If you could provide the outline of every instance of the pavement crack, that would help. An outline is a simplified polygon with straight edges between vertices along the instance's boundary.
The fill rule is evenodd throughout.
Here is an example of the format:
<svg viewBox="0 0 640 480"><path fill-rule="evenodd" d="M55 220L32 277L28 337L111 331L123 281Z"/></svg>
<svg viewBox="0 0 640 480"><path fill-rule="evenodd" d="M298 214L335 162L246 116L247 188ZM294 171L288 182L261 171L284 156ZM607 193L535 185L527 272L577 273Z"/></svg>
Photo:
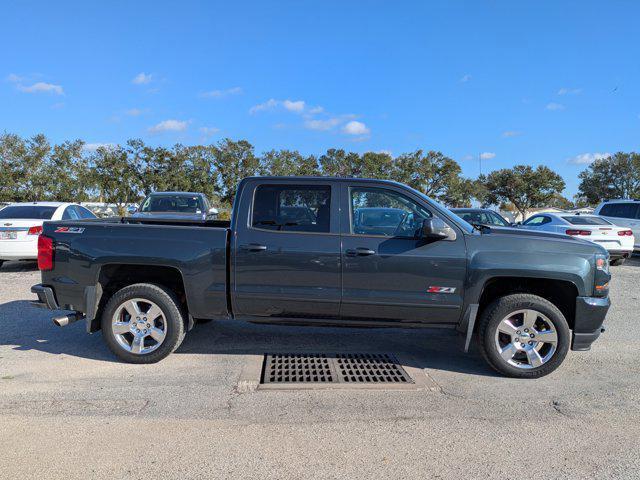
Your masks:
<svg viewBox="0 0 640 480"><path fill-rule="evenodd" d="M441 394L445 396L449 396L450 397L463 399L465 398L463 395L455 394L447 390L438 382L435 379L426 369L423 369L424 373L435 386L435 390Z"/></svg>

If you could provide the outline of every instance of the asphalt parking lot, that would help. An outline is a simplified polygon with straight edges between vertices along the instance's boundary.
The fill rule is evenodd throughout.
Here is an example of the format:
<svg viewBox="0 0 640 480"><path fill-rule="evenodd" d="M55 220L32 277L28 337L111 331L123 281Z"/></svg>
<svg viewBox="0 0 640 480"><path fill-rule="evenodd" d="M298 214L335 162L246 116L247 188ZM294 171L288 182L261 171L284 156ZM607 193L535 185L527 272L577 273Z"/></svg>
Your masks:
<svg viewBox="0 0 640 480"><path fill-rule="evenodd" d="M86 335L82 322L62 329L50 323L51 313L30 306L30 286L40 280L34 264L7 263L0 273L0 478L368 478L640 478L639 352L640 258L636 257L621 267L613 267L612 306L606 323L607 331L589 352L571 352L562 367L549 377L532 381L508 379L494 375L476 352L462 354L461 341L449 332L302 328L259 326L229 321L201 325L188 334L179 351L157 365L136 366L116 362L98 334ZM238 387L252 358L265 352L291 349L323 351L387 351L412 358L413 367L424 372L428 388L416 390L330 390L255 391Z"/></svg>

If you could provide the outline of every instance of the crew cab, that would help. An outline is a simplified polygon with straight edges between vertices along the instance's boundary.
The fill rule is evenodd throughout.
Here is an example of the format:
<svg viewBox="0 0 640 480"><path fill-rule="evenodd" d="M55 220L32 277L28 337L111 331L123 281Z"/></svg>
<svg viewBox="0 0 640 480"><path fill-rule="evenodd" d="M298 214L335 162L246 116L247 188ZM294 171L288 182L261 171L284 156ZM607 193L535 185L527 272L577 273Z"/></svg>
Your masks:
<svg viewBox="0 0 640 480"><path fill-rule="evenodd" d="M100 330L112 353L126 362L147 363L162 360L179 346L185 333L199 320L234 319L260 323L362 327L446 328L462 332L466 351L476 337L483 355L492 367L509 377L534 378L550 373L562 363L569 349L587 351L600 334L609 303L608 292L610 278L607 251L599 245L565 235L508 228L474 227L421 193L399 183L370 179L298 177L253 177L239 182L230 222L124 218L45 223L39 242L39 263L43 282L32 287L39 306L73 311L53 319L60 326L84 319L88 333Z"/></svg>

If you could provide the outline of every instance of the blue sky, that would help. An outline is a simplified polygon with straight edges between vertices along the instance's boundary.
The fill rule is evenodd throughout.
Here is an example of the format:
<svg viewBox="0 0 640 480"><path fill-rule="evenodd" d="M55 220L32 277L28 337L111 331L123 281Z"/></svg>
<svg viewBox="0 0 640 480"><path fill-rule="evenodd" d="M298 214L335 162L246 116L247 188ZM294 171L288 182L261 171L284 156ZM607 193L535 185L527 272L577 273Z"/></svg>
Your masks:
<svg viewBox="0 0 640 480"><path fill-rule="evenodd" d="M639 1L359 1L202 2L190 1L28 2L4 1L0 37L0 130L28 136L42 132L55 141L80 138L91 144L118 143L135 136L154 144L213 142L225 137L249 139L259 152L277 147L319 154L334 146L361 152L384 150L396 154L421 148L439 150L458 161L468 177L478 176L478 155L483 155L483 172L516 164L547 165L564 175L568 197L577 192L577 175L597 154L640 149L640 44L637 27Z"/></svg>

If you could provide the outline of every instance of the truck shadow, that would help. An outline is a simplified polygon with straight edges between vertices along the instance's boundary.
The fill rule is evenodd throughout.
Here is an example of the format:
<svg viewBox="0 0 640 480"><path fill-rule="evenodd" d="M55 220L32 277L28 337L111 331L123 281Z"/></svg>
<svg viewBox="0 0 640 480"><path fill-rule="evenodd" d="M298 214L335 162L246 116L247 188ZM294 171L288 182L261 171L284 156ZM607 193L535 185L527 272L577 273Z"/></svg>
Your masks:
<svg viewBox="0 0 640 480"><path fill-rule="evenodd" d="M453 332L445 330L371 329L303 327L261 325L238 321L226 320L197 325L186 336L184 342L175 354L244 355L262 355L266 353L309 352L317 353L362 352L392 353L403 359L403 364L417 368L427 368L486 376L495 375L475 350L466 355L462 350L462 338ZM88 335L82 322L63 328L54 326L51 321L52 312L34 307L27 301L23 300L0 304L0 345L6 345L17 351L34 350L56 355L65 355L107 362L119 362L105 345L100 333Z"/></svg>
<svg viewBox="0 0 640 480"><path fill-rule="evenodd" d="M52 354L61 354L91 359L115 362L116 360L104 344L100 334L87 335L83 322L64 328L57 327L50 321L53 315L51 311L34 307L27 300L22 300L0 304L0 346L10 346L13 350L22 351L34 350Z"/></svg>
<svg viewBox="0 0 640 480"><path fill-rule="evenodd" d="M3 264L0 271L4 272L24 272L37 271L38 267L37 262L33 261L8 261Z"/></svg>
<svg viewBox="0 0 640 480"><path fill-rule="evenodd" d="M468 355L463 352L463 338L451 330L430 329L360 328L302 327L250 324L246 322L227 320L198 325L187 336L176 354L261 355L268 353L296 353L300 352L325 353L391 353L402 359L404 365L421 369L426 368L486 376L498 376L481 357L474 346Z"/></svg>

